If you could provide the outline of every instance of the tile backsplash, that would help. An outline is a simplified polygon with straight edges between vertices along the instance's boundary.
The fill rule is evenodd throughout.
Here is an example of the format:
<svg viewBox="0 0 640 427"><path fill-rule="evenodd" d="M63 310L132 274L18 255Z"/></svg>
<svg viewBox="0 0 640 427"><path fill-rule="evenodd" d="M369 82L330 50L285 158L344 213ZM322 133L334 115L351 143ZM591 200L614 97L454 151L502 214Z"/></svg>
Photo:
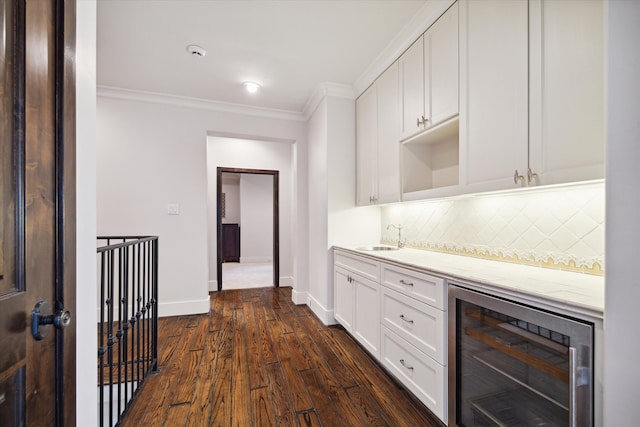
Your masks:
<svg viewBox="0 0 640 427"><path fill-rule="evenodd" d="M602 275L604 271L604 245L605 205L604 182L598 182L564 187L530 189L505 193L474 195L457 198L398 204L381 207L382 242L394 245L397 241L397 231L393 228L387 229L388 224L402 224L402 235L408 247L456 254Z"/></svg>

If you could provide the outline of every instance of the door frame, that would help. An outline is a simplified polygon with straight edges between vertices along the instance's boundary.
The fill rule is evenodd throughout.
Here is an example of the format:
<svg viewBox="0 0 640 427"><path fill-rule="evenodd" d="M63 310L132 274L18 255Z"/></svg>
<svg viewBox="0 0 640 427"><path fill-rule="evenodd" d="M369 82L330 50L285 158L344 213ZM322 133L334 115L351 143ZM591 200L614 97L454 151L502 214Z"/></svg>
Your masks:
<svg viewBox="0 0 640 427"><path fill-rule="evenodd" d="M271 175L273 178L273 285L279 288L279 171L275 170L255 169L221 167L217 167L216 190L216 227L217 233L216 237L217 245L217 290L222 291L222 241L221 237L222 233L222 173L254 174L265 175Z"/></svg>

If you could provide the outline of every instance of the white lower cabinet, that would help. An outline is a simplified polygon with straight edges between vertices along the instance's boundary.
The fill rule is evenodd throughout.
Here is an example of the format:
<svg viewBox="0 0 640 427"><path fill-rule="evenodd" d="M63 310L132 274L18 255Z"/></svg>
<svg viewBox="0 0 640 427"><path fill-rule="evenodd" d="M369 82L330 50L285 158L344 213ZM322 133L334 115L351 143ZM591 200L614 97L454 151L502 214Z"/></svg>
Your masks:
<svg viewBox="0 0 640 427"><path fill-rule="evenodd" d="M379 359L380 351L380 314L379 305L380 307L379 263L370 259L336 251L334 255L334 318L350 333L375 357Z"/></svg>
<svg viewBox="0 0 640 427"><path fill-rule="evenodd" d="M354 275L353 281L354 293L354 303L355 307L354 312L353 334L356 338L370 353L379 358L380 354L380 328L379 293L380 285L367 279L361 279Z"/></svg>
<svg viewBox="0 0 640 427"><path fill-rule="evenodd" d="M393 265L382 264L381 271L381 362L441 420L447 422L447 318L446 314L447 288L446 280L420 272Z"/></svg>
<svg viewBox="0 0 640 427"><path fill-rule="evenodd" d="M437 416L446 424L447 420L447 356L446 349L447 325L446 307L447 285L446 280L395 265L381 263L370 257L356 255L346 251L334 250L334 317L346 330Z"/></svg>
<svg viewBox="0 0 640 427"><path fill-rule="evenodd" d="M439 363L445 365L445 360L446 337L445 328L445 312L415 300L383 286L381 298L381 310L382 324L409 342L418 349Z"/></svg>
<svg viewBox="0 0 640 427"><path fill-rule="evenodd" d="M405 340L384 326L382 327L381 360L384 365L437 416L446 423L447 406L446 401L446 367L427 356Z"/></svg>
<svg viewBox="0 0 640 427"><path fill-rule="evenodd" d="M354 294L349 271L336 265L334 268L334 317L347 331L352 332L353 328Z"/></svg>

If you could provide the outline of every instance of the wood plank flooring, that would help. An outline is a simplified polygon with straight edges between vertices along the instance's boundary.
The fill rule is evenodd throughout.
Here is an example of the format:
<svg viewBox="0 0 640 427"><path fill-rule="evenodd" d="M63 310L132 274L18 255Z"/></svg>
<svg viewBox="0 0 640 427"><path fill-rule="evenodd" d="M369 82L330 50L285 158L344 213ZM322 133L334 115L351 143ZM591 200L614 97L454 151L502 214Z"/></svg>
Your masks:
<svg viewBox="0 0 640 427"><path fill-rule="evenodd" d="M148 377L124 418L123 426L297 426L440 426L444 425L385 373L341 327L325 327L306 306L296 306L291 301L291 288L262 288L224 291L211 294L211 310L209 314L159 319L159 374Z"/></svg>

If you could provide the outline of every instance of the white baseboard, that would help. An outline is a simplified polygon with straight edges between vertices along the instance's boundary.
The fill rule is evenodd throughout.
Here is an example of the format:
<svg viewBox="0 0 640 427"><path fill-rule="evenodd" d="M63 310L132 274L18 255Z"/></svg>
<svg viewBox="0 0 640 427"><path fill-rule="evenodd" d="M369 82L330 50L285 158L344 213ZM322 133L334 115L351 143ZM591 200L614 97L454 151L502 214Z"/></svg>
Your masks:
<svg viewBox="0 0 640 427"><path fill-rule="evenodd" d="M322 322L326 325L332 325L337 323L334 318L333 314L333 310L329 310L317 301L312 295L308 294L308 304L311 309Z"/></svg>
<svg viewBox="0 0 640 427"><path fill-rule="evenodd" d="M309 292L301 292L297 291L294 289L292 289L292 301L297 305L303 305L301 304L308 305L309 300L308 293Z"/></svg>
<svg viewBox="0 0 640 427"><path fill-rule="evenodd" d="M210 309L210 301L208 296L200 300L182 301L160 303L158 307L159 309L159 317L164 317L182 315L187 315L208 313Z"/></svg>
<svg viewBox="0 0 640 427"><path fill-rule="evenodd" d="M209 288L209 292L212 292L217 291L217 280L209 280L208 282Z"/></svg>
<svg viewBox="0 0 640 427"><path fill-rule="evenodd" d="M210 301L208 295L206 299L199 300L183 301L158 303L158 316L163 317L209 313L210 307ZM119 318L119 307L116 307L113 314L113 318L116 322ZM128 318L135 314L134 307L130 306L128 310ZM102 321L100 314L100 308L97 308L97 316L98 322ZM105 323L107 320L107 314L105 310Z"/></svg>

